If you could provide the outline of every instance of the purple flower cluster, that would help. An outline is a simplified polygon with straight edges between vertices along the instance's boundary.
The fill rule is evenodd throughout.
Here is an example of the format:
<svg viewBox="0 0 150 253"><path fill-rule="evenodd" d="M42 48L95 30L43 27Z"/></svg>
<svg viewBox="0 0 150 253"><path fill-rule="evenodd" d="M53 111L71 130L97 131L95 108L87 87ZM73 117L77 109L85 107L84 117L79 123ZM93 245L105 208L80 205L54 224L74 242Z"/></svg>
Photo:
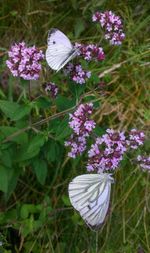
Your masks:
<svg viewBox="0 0 150 253"><path fill-rule="evenodd" d="M77 136L81 136L88 137L91 132L92 132L93 128L95 128L95 123L94 121L89 119L90 114L91 115L93 108L93 104L91 103L87 103L89 104L81 104L74 113L69 115L70 116L70 120L69 125L73 130L74 132Z"/></svg>
<svg viewBox="0 0 150 253"><path fill-rule="evenodd" d="M139 155L137 158L138 161L140 166L143 170L148 170L150 173L150 157L143 156Z"/></svg>
<svg viewBox="0 0 150 253"><path fill-rule="evenodd" d="M87 169L88 171L92 171L96 170L100 172L106 171L111 169L113 170L118 167L119 163L123 158L123 154L125 153L126 149L126 138L124 134L124 132L115 131L111 129L107 129L105 134L101 137L97 138L95 144L92 145L90 150L88 151L88 155L89 159L88 160Z"/></svg>
<svg viewBox="0 0 150 253"><path fill-rule="evenodd" d="M141 131L134 129L133 129L129 132L128 141L127 139L127 144L130 148L135 149L137 149L141 144L142 146L145 139L145 134Z"/></svg>
<svg viewBox="0 0 150 253"><path fill-rule="evenodd" d="M76 43L75 46L78 50L78 55L82 56L86 61L96 60L97 61L101 61L105 59L105 55L103 49L104 48L98 47L99 46L93 44L85 45L84 44Z"/></svg>
<svg viewBox="0 0 150 253"><path fill-rule="evenodd" d="M88 171L92 171L97 170L98 174L104 171L113 170L118 167L120 162L123 158L124 153L130 148L132 149L136 149L143 144L145 137L144 132L134 129L130 130L129 134L126 136L124 132L116 131L112 129L107 129L105 134L100 137L96 138L95 144L92 144L90 149L88 152L88 162L86 167ZM93 104L89 103L90 104L81 104L73 114L70 114L70 119L69 124L70 128L74 131L69 140L65 142L65 146L70 146L71 150L68 154L69 157L76 158L77 155L81 155L86 149L86 143L87 139L97 124L92 120L88 117L92 114ZM150 158L144 158L139 156L137 160L141 162L141 167L149 169L150 165Z"/></svg>
<svg viewBox="0 0 150 253"><path fill-rule="evenodd" d="M72 149L70 150L72 151L68 152L68 156L74 158L76 158L77 155L80 155L85 151L86 147L86 138L83 136L78 136L74 134L71 135L69 140L65 142L65 146L69 147Z"/></svg>
<svg viewBox="0 0 150 253"><path fill-rule="evenodd" d="M101 27L104 28L105 32L105 39L110 41L110 44L113 45L120 45L124 39L125 37L125 35L123 31L123 27L122 22L119 16L115 15L112 11L99 12L97 11L92 17L93 22L97 22L100 23Z"/></svg>
<svg viewBox="0 0 150 253"><path fill-rule="evenodd" d="M71 148L71 152L68 153L68 156L71 157L75 158L77 155L82 153L86 148L86 138L88 137L95 127L95 122L88 117L91 115L93 108L93 104L91 103L87 104L81 104L74 113L69 115L70 118L69 125L71 129L72 127L73 133L68 141L65 142L65 146L70 146Z"/></svg>
<svg viewBox="0 0 150 253"><path fill-rule="evenodd" d="M44 59L44 55L41 50L39 51L35 46L29 47L26 46L25 42L23 42L16 44L12 45L9 52L8 53L9 58L6 62L7 65L11 72L13 76L20 77L21 77L26 80L36 80L39 78L39 74L41 69L41 65L39 62Z"/></svg>
<svg viewBox="0 0 150 253"><path fill-rule="evenodd" d="M80 64L74 65L71 63L69 63L66 67L64 71L64 73L66 76L69 75L70 79L74 81L75 83L80 84L84 84L89 77L90 79L91 74L91 73L92 72L83 70L81 65Z"/></svg>
<svg viewBox="0 0 150 253"><path fill-rule="evenodd" d="M49 83L48 83L44 85L45 87L45 91L49 94L51 94L49 95L53 98L57 98L56 97L58 93L58 88L55 83L51 82Z"/></svg>

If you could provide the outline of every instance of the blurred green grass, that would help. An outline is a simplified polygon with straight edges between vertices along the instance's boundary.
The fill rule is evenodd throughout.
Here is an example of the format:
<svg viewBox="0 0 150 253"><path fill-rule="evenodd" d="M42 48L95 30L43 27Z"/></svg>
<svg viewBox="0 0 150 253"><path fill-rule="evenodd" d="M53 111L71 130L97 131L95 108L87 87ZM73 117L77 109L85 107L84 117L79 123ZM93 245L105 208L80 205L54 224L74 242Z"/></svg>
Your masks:
<svg viewBox="0 0 150 253"><path fill-rule="evenodd" d="M149 26L150 16L148 15L149 5L148 1L99 1L72 0L62 1L58 0L40 1L36 0L18 1L4 0L0 2L0 56L4 57L12 42L24 40L30 45L35 44L42 49L46 49L47 31L52 27L57 27L68 35L72 41L81 41L97 43L101 43L106 53L106 59L99 68L95 65L91 65L91 69L95 74L100 74L104 71L111 68L114 64L121 63L120 67L115 69L103 77L102 80L108 83L108 97L102 96L94 91L92 84L87 87L87 91L96 94L96 98L101 100L102 105L96 112L94 116L97 123L103 130L108 127L118 129L127 129L131 127L142 129L146 132L148 137L150 116L149 109L150 104L148 63L149 59ZM4 217L5 222L0 218L1 227L0 231L13 243L9 237L12 224L20 233L27 226L22 217L18 215L16 220L16 215L15 210L20 210L26 202L34 205L41 204L44 210L48 204L51 208L48 212L48 217L43 218L43 225L35 232L31 231L25 239L23 235L19 240L18 248L11 252L22 252L61 253L65 252L72 253L92 253L96 252L96 237L98 237L98 253L138 253L138 248L141 246L144 252L150 253L150 183L148 175L139 171L128 162L123 162L115 176L115 183L112 190L111 211L107 219L107 221L97 234L89 230L77 213L73 211L66 196L68 195L67 188L69 181L78 174L85 172L85 165L81 158L73 161L64 157L60 157L60 163L56 159L49 168L50 173L45 186L39 186L30 168L26 172L26 177L22 176L13 195L7 203L1 202L1 210L5 212L7 217ZM126 38L122 46L112 48L102 41L99 31L91 20L92 13L96 10L111 10L122 17L124 23ZM0 71L2 73L6 67L2 65ZM32 215L30 219L28 226L32 225ZM149 151L149 143L145 148ZM132 153L128 159L132 161ZM68 90L64 90L65 94L67 94ZM46 198L50 197L50 201Z"/></svg>

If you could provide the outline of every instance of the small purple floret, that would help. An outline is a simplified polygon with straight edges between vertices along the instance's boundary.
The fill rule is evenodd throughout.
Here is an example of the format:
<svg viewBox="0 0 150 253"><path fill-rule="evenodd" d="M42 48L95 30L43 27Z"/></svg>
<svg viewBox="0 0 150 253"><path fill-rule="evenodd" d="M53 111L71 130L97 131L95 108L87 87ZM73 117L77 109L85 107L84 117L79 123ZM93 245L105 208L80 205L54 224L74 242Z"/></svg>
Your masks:
<svg viewBox="0 0 150 253"><path fill-rule="evenodd" d="M87 81L86 80L90 78L91 74L91 73L92 72L83 70L81 65L80 64L74 65L71 63L69 63L64 70L64 74L67 76L68 75L72 81L73 81L78 84L83 84Z"/></svg>
<svg viewBox="0 0 150 253"><path fill-rule="evenodd" d="M56 97L58 93L58 88L56 84L52 82L50 82L45 85L45 91L49 94L51 94L49 95L53 98L57 98Z"/></svg>
<svg viewBox="0 0 150 253"><path fill-rule="evenodd" d="M69 140L65 142L65 146L69 147L72 149L70 150L72 151L68 152L68 156L74 158L76 158L77 155L80 155L85 151L86 147L86 138L82 136L77 136L73 134L72 134Z"/></svg>
<svg viewBox="0 0 150 253"><path fill-rule="evenodd" d="M97 170L99 173L104 171L113 170L117 168L119 164L119 163L123 158L123 154L125 153L126 149L126 139L124 133L124 132L115 131L111 129L106 129L106 134L102 135L102 137L97 138L95 144L92 145L90 150L88 152L89 161L88 159L87 169L88 171L92 171Z"/></svg>
<svg viewBox="0 0 150 253"><path fill-rule="evenodd" d="M69 123L70 128L72 128L73 132L73 133L68 141L65 142L65 146L69 146L71 147L71 151L68 154L68 156L74 158L78 155L83 153L85 151L86 147L87 137L89 137L89 136L95 127L95 125L96 125L94 121L90 119L90 115L92 114L93 106L93 104L92 103L89 103L85 104L81 104L74 113L69 115L70 120Z"/></svg>
<svg viewBox="0 0 150 253"><path fill-rule="evenodd" d="M78 55L79 55L85 59L86 61L90 61L94 60L97 61L101 61L105 59L105 55L103 49L103 48L96 46L98 45L91 44L87 45L76 43L75 46L78 50Z"/></svg>
<svg viewBox="0 0 150 253"><path fill-rule="evenodd" d="M137 158L137 162L138 161L140 166L142 170L147 171L149 171L150 173L150 157L143 156L139 155Z"/></svg>
<svg viewBox="0 0 150 253"><path fill-rule="evenodd" d="M136 149L140 146L143 145L145 139L145 135L144 132L140 131L136 129L132 129L129 133L128 140L127 139L127 144L130 148L135 149Z"/></svg>

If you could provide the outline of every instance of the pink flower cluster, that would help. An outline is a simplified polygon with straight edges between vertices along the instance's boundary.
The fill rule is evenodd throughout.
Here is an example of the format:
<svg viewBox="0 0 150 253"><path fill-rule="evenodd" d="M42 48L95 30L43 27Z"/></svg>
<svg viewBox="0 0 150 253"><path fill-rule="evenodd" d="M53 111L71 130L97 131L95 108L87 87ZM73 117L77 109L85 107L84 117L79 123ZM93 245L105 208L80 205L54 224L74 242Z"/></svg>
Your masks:
<svg viewBox="0 0 150 253"><path fill-rule="evenodd" d="M20 77L21 77L26 80L37 80L39 77L39 75L41 68L40 60L41 62L44 58L44 55L41 50L39 51L35 46L29 47L26 46L25 42L23 42L16 44L12 45L9 52L8 53L9 58L6 62L7 65L11 72L13 76Z"/></svg>
<svg viewBox="0 0 150 253"><path fill-rule="evenodd" d="M137 149L141 144L142 146L145 139L145 134L141 131L134 129L133 129L129 132L128 141L127 139L127 144L130 148L135 149Z"/></svg>
<svg viewBox="0 0 150 253"><path fill-rule="evenodd" d="M122 22L119 16L115 15L112 11L99 12L97 11L92 17L93 22L97 22L100 23L101 27L104 29L105 33L105 39L110 41L110 44L113 45L118 45L122 44L123 39L124 41L125 35L123 31L123 27Z"/></svg>
<svg viewBox="0 0 150 253"><path fill-rule="evenodd" d="M88 152L88 157L89 157L87 166L87 170L90 171L96 170L99 172L101 172L109 170L113 170L118 167L119 163L123 158L123 154L125 153L126 149L126 138L124 134L124 132L115 131L111 129L107 129L105 134L101 137L97 138L95 144L92 145L90 150Z"/></svg>
<svg viewBox="0 0 150 253"><path fill-rule="evenodd" d="M97 138L95 144L92 145L90 150L88 152L89 161L88 159L87 169L88 171L92 171L96 169L99 173L100 172L112 169L110 170L112 170L116 169L119 165L120 162L123 158L124 153L129 150L127 148L136 149L143 144L145 137L144 133L135 129L132 129L127 136L127 138L124 133L124 132L115 131L111 129L107 129L105 134L101 137Z"/></svg>
<svg viewBox="0 0 150 253"><path fill-rule="evenodd" d="M71 127L73 131L73 133L68 141L65 142L65 146L67 146L71 147L71 152L68 153L68 156L74 158L79 154L82 154L83 152L86 148L86 138L88 137L95 127L95 122L88 117L91 115L93 108L93 104L91 103L87 104L81 104L74 113L69 115L70 117L69 126Z"/></svg>
<svg viewBox="0 0 150 253"><path fill-rule="evenodd" d="M74 134L71 135L69 140L65 142L65 146L70 147L71 151L69 153L68 151L68 156L74 158L76 158L77 155L80 155L85 151L86 147L86 138L83 136L78 136Z"/></svg>
<svg viewBox="0 0 150 253"><path fill-rule="evenodd" d="M46 93L47 91L48 95L49 93L52 98L56 98L56 97L58 93L58 88L55 83L51 82L49 83L48 83L44 85L45 87L44 86Z"/></svg>
<svg viewBox="0 0 150 253"><path fill-rule="evenodd" d="M116 131L112 129L107 129L105 135L104 133L101 137L97 137L95 143L91 145L91 147L88 152L88 162L86 167L88 171L92 171L97 170L98 174L104 171L115 170L119 165L120 161L123 159L123 155L130 149L136 149L143 144L145 137L144 132L134 129L130 130L129 134L125 135L125 132ZM70 147L71 151L68 154L69 157L76 158L77 155L81 155L86 149L87 139L92 132L96 125L96 123L88 117L92 114L93 104L89 103L90 104L81 104L73 114L70 114L70 119L69 124L70 128L74 131L69 140L65 142L65 146ZM149 169L150 163L150 158L147 159L139 156L138 159L141 163L141 167Z"/></svg>
<svg viewBox="0 0 150 253"><path fill-rule="evenodd" d="M148 170L150 173L150 157L143 156L139 155L137 158L138 161L141 168L141 169L146 170Z"/></svg>
<svg viewBox="0 0 150 253"><path fill-rule="evenodd" d="M103 49L104 48L98 47L99 46L93 44L85 45L84 44L76 43L75 46L78 50L78 55L82 56L86 61L96 60L97 61L101 61L105 59L105 55Z"/></svg>
<svg viewBox="0 0 150 253"><path fill-rule="evenodd" d="M95 126L95 122L94 121L89 119L89 115L91 115L93 108L93 104L91 103L87 104L81 104L74 113L69 115L70 116L70 120L69 125L73 130L76 135L78 136L82 136L86 137L89 136L90 132L92 131Z"/></svg>
<svg viewBox="0 0 150 253"><path fill-rule="evenodd" d="M91 73L92 72L83 70L81 65L80 64L74 65L71 63L70 63L65 67L64 72L64 73L67 77L68 74L71 80L78 84L84 84L89 77L90 79L91 74Z"/></svg>

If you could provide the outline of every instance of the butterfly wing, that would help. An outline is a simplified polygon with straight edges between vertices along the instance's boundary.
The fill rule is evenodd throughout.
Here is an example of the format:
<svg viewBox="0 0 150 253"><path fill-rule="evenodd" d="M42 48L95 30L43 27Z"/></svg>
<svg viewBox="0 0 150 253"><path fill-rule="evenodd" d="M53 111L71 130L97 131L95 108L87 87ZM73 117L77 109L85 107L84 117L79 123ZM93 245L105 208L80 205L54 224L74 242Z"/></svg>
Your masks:
<svg viewBox="0 0 150 253"><path fill-rule="evenodd" d="M66 35L57 29L54 28L50 30L48 34L48 47L46 51L46 60L49 66L53 69L58 71L62 68L72 59L77 55L77 49L75 49Z"/></svg>
<svg viewBox="0 0 150 253"><path fill-rule="evenodd" d="M103 173L101 174L89 174L81 175L73 179L73 180L69 185L69 195L71 203L74 207L80 214L90 228L94 230L97 230L104 220L108 210L110 197L111 185L113 179L110 175L110 174Z"/></svg>

